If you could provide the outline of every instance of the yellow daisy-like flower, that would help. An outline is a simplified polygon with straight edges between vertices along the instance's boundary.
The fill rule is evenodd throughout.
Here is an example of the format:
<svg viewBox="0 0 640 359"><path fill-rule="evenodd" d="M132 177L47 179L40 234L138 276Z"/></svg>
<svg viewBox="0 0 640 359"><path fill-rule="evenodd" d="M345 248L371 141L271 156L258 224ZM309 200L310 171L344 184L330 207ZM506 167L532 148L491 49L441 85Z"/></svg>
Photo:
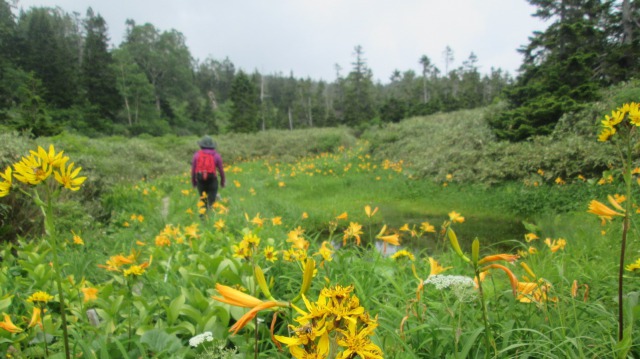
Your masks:
<svg viewBox="0 0 640 359"><path fill-rule="evenodd" d="M29 157L23 157L21 161L14 164L14 177L20 182L33 185L37 185L47 179L53 171L53 167L39 157L32 153Z"/></svg>
<svg viewBox="0 0 640 359"><path fill-rule="evenodd" d="M272 225L276 226L277 225L282 225L282 217L278 216L271 218L272 224Z"/></svg>
<svg viewBox="0 0 640 359"><path fill-rule="evenodd" d="M123 275L126 277L131 276L140 276L145 273L145 268L141 265L133 265L127 269L123 271Z"/></svg>
<svg viewBox="0 0 640 359"><path fill-rule="evenodd" d="M403 258L406 258L411 261L415 261L415 257L412 253L407 250L403 249L398 251L391 256L391 258L395 260L399 260Z"/></svg>
<svg viewBox="0 0 640 359"><path fill-rule="evenodd" d="M625 267L626 270L632 272L640 271L640 258L633 262L635 263L630 264Z"/></svg>
<svg viewBox="0 0 640 359"><path fill-rule="evenodd" d="M0 177L2 177L4 181L0 183L0 197L4 197L8 195L12 186L13 182L12 181L12 169L11 167L7 167L3 173L0 172Z"/></svg>
<svg viewBox="0 0 640 359"><path fill-rule="evenodd" d="M273 263L274 262L277 260L277 251L275 251L274 247L270 246L266 246L264 249L264 255L266 260Z"/></svg>
<svg viewBox="0 0 640 359"><path fill-rule="evenodd" d="M64 151L60 151L60 152L56 154L52 143L49 147L49 152L45 151L42 147L38 146L37 153L33 151L29 151L34 155L36 155L42 159L46 163L51 166L55 168L60 168L63 164L69 160L69 157L63 155Z"/></svg>
<svg viewBox="0 0 640 359"><path fill-rule="evenodd" d="M59 171L54 171L54 177L58 183L59 183L64 187L73 191L79 191L80 187L88 177L77 177L82 168L80 167L73 169L75 164L72 163L67 166L63 164L60 166Z"/></svg>
<svg viewBox="0 0 640 359"><path fill-rule="evenodd" d="M29 302L33 302L31 303L37 302L46 303L55 298L51 295L43 291L38 291L34 293L26 300Z"/></svg>

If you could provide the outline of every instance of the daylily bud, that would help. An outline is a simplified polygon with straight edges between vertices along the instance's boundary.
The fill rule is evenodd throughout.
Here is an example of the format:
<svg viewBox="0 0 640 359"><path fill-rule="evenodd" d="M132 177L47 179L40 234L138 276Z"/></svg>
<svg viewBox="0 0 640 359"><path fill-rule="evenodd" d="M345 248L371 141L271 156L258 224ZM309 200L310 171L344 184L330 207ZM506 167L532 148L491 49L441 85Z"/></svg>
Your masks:
<svg viewBox="0 0 640 359"><path fill-rule="evenodd" d="M256 280L261 290L266 297L270 299L273 299L266 281L263 270L258 266L254 266L254 272Z"/></svg>
<svg viewBox="0 0 640 359"><path fill-rule="evenodd" d="M472 262L475 266L476 265L478 264L479 254L479 244L480 246L479 240L477 237L472 243Z"/></svg>
<svg viewBox="0 0 640 359"><path fill-rule="evenodd" d="M454 250L464 261L469 262L470 262L470 259L464 255L459 245L457 237L454 231L449 227L448 229L447 227L447 235Z"/></svg>

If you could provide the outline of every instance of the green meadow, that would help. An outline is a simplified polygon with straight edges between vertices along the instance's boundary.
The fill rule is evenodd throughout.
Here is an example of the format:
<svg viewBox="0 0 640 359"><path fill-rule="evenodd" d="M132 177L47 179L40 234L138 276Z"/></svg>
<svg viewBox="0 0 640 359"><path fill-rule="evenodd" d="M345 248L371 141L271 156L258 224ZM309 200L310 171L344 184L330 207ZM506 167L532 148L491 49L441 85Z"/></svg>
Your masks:
<svg viewBox="0 0 640 359"><path fill-rule="evenodd" d="M621 237L626 237L625 267L640 258L637 225L623 226L624 212L635 212L632 195L637 194L636 174L627 175L636 185L628 188L612 145L597 142L597 106L562 123L551 136L520 143L505 143L494 140L484 121L485 109L421 117L356 133L344 128L265 132L253 135L222 135L215 138L225 163L227 182L215 207L201 216L200 198L190 185L190 159L197 147L195 137L89 138L68 134L33 141L14 133L0 134L3 169L20 161L39 147L56 154L63 152L82 171L67 178L87 177L83 182L63 188L53 174L34 185L15 180L0 202L2 239L0 277L0 309L4 315L0 331L0 351L10 358L565 358L638 357L639 278L634 271L624 271L623 313L624 337L619 341L618 287ZM616 213L603 220L589 211L591 200L597 200ZM606 199L615 196L619 209Z"/></svg>

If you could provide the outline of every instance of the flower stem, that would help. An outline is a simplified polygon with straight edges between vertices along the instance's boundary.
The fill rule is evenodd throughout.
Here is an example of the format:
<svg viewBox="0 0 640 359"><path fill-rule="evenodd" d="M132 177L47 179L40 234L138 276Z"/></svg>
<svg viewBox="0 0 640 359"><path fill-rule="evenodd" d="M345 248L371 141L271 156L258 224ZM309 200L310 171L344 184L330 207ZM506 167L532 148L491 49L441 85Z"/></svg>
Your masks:
<svg viewBox="0 0 640 359"><path fill-rule="evenodd" d="M53 218L53 214L50 189L47 187L47 201L45 205L41 206L45 219L45 230L51 240L52 253L53 257L53 264L55 275L55 279L57 286L59 296L61 320L62 321L63 337L66 359L70 359L70 354L66 316L64 294L62 286L61 271L58 258L57 249L58 251L57 236L55 229L55 224Z"/></svg>

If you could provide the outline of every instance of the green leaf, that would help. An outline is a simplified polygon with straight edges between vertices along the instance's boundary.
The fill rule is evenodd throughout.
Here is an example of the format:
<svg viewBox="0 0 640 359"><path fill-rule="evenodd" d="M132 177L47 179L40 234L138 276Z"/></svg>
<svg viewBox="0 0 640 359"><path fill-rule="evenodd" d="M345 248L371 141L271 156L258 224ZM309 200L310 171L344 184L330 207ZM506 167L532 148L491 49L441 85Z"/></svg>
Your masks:
<svg viewBox="0 0 640 359"><path fill-rule="evenodd" d="M157 329L153 329L146 332L141 336L140 342L144 344L152 351L157 355L173 353L179 350L182 346L181 341L174 335L169 334L163 330Z"/></svg>
<svg viewBox="0 0 640 359"><path fill-rule="evenodd" d="M169 324L173 324L177 319L185 303L185 296L181 294L181 295L174 299L167 310L167 320Z"/></svg>

